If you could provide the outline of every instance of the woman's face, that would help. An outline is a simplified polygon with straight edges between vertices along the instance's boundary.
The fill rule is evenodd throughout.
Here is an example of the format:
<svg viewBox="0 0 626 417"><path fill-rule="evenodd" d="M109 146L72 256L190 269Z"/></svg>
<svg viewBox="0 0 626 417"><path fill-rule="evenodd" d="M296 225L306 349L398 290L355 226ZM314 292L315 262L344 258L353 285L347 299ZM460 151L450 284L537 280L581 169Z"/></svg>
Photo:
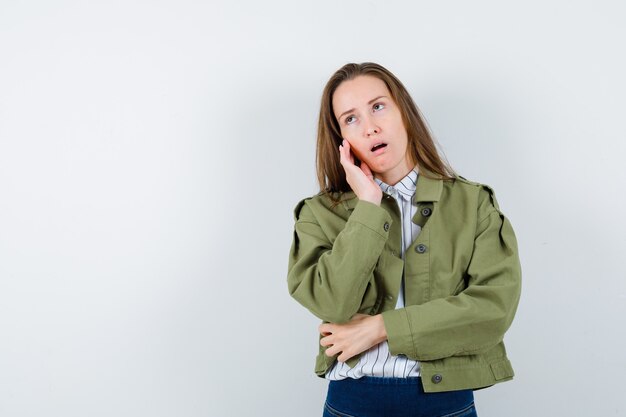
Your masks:
<svg viewBox="0 0 626 417"><path fill-rule="evenodd" d="M342 137L349 142L353 152L361 161L365 162L378 177L385 182L392 185L404 177L414 166L407 151L408 137L399 109L383 81L373 76L362 75L350 80L342 82L335 91L332 98L334 114L339 124ZM393 184L386 181L391 180Z"/></svg>

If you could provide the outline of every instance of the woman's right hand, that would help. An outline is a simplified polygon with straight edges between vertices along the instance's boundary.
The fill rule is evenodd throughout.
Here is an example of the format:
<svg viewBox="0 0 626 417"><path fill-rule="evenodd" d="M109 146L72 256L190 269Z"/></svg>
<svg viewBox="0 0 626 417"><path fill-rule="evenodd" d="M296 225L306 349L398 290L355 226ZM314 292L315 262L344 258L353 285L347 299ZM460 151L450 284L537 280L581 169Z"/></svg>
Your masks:
<svg viewBox="0 0 626 417"><path fill-rule="evenodd" d="M346 180L359 199L380 205L382 198L382 191L378 184L374 181L372 172L368 165L363 161L361 161L360 167L355 165L349 142L344 139L342 143L339 147L340 158L340 162L344 169L346 174Z"/></svg>

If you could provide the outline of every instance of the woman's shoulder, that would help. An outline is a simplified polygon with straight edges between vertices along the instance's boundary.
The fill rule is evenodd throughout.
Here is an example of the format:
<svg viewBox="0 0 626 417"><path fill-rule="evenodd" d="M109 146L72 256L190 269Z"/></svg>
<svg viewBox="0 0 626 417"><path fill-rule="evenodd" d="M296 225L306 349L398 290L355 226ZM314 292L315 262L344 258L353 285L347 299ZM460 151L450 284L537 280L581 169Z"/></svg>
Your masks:
<svg viewBox="0 0 626 417"><path fill-rule="evenodd" d="M471 180L457 174L454 180L452 187L456 186L457 190L472 194L475 196L478 206L484 210L490 211L494 209L498 212L500 210L493 187L485 183Z"/></svg>
<svg viewBox="0 0 626 417"><path fill-rule="evenodd" d="M456 183L457 182L465 186L469 186L478 187L484 186L486 185L480 182L467 179L467 178L457 174L454 179Z"/></svg>
<svg viewBox="0 0 626 417"><path fill-rule="evenodd" d="M312 220L319 216L320 213L336 212L345 208L345 203L357 197L352 191L346 192L336 192L320 191L317 194L305 197L298 201L295 206L293 211L294 215L294 220L299 221Z"/></svg>

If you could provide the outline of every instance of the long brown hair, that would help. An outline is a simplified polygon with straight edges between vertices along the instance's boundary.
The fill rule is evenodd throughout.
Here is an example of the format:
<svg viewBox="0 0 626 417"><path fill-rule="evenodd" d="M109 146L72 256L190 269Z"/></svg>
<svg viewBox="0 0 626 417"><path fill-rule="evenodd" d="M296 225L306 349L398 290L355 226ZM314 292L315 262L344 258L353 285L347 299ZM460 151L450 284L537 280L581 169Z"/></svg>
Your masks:
<svg viewBox="0 0 626 417"><path fill-rule="evenodd" d="M381 79L386 85L395 103L399 107L408 138L407 151L420 168L424 168L434 174L440 179L449 180L455 178L456 174L452 168L440 156L429 130L412 98L404 86L390 71L378 64L370 62L365 62L360 64L348 63L335 72L326 84L322 94L318 126L316 156L317 175L321 193L325 191L337 204L336 193L352 191L345 177L345 172L340 163L338 147L342 141L339 124L335 117L332 105L332 98L335 91L342 82L353 79L360 75L369 75Z"/></svg>

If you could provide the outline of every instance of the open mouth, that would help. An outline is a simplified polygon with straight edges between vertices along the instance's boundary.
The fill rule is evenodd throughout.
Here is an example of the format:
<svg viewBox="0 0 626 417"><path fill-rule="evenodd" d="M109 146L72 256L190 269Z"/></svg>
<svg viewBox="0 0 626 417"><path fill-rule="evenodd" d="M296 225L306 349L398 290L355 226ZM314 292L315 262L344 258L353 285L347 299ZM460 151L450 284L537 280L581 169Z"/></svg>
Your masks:
<svg viewBox="0 0 626 417"><path fill-rule="evenodd" d="M387 146L387 144L385 143L376 143L371 149L372 152L374 152L378 150Z"/></svg>

